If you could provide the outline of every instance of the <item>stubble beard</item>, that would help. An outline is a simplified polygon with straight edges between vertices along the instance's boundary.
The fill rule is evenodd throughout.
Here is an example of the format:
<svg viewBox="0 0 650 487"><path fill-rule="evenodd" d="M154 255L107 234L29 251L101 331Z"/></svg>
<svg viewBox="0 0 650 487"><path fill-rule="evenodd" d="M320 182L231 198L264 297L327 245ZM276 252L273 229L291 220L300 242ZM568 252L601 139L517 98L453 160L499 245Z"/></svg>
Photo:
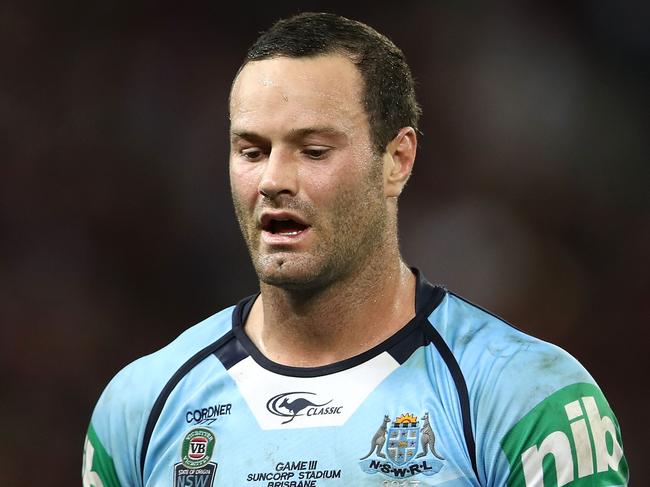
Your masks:
<svg viewBox="0 0 650 487"><path fill-rule="evenodd" d="M281 202L267 202L265 207L297 210L309 218L313 225L310 230L315 233L316 243L306 252L295 252L281 251L265 253L260 252L261 231L257 225L256 212L251 215L233 193L233 201L237 218L257 275L261 283L293 292L314 293L346 278L365 266L383 247L388 239L389 222L386 201L384 197L380 171L373 170L362 187L345 188L340 191L326 216L308 204L294 199Z"/></svg>

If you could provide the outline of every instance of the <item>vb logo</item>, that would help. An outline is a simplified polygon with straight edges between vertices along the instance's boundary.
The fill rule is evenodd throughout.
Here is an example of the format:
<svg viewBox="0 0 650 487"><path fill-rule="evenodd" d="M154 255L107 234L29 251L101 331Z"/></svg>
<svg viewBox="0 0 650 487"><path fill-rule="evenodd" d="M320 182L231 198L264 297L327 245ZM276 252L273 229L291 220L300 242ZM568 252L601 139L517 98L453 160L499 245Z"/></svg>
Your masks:
<svg viewBox="0 0 650 487"><path fill-rule="evenodd" d="M187 433L184 438L182 444L181 459L184 466L188 468L195 469L205 466L210 460L213 454L215 443L215 438L213 433L209 430L205 428L195 428Z"/></svg>
<svg viewBox="0 0 650 487"><path fill-rule="evenodd" d="M203 437L195 437L190 440L189 445L190 449L189 453L189 457L193 460L200 460L206 455L207 449L208 440Z"/></svg>

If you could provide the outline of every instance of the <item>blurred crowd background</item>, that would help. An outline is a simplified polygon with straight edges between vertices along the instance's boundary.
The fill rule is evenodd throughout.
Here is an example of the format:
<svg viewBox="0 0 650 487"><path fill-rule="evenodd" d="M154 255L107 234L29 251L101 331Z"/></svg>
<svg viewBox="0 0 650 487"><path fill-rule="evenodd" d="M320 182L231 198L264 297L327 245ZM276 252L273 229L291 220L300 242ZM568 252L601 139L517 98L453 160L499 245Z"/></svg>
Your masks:
<svg viewBox="0 0 650 487"><path fill-rule="evenodd" d="M648 199L650 43L648 2L444 2L440 1L360 2L187 2L48 2L8 0L0 3L0 428L0 486L80 486L82 442L92 409L106 382L125 364L166 344L187 327L256 290L256 282L232 212L227 174L227 98L231 80L249 44L274 21L300 10L331 11L366 22L392 38L403 49L413 69L424 114L415 173L401 201L401 240L406 261L421 268L430 281L443 284L535 335L566 348L588 368L604 390L621 423L625 451L637 486L650 478L647 459L649 386L648 381L650 211Z"/></svg>

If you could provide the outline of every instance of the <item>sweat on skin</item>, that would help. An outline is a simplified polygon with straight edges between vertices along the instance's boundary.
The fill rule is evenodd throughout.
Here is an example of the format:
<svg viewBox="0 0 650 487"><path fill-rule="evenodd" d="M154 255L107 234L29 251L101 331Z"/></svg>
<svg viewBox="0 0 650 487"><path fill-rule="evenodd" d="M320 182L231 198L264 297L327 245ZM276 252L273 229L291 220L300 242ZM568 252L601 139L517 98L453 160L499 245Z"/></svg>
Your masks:
<svg viewBox="0 0 650 487"><path fill-rule="evenodd" d="M306 366L335 362L360 353L388 338L413 316L414 281L412 274L400 258L397 239L397 199L409 176L415 156L416 138L412 127L402 128L380 156L373 151L368 121L361 101L363 81L355 65L344 55L331 54L309 58L278 57L249 63L239 72L231 93L231 141L230 174L235 210L259 278L262 294L254 305L246 325L246 333L270 359L289 365ZM300 225L264 227L272 216L298 221Z"/></svg>

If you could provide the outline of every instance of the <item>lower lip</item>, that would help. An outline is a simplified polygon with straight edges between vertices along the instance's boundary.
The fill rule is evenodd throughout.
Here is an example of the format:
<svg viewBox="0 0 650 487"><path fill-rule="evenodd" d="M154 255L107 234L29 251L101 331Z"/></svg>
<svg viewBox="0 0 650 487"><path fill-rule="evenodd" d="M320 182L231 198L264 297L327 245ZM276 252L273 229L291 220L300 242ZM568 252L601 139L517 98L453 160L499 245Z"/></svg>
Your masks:
<svg viewBox="0 0 650 487"><path fill-rule="evenodd" d="M273 233L266 231L262 231L262 238L263 242L269 245L282 245L286 246L291 245L296 245L304 240L310 232L311 228L308 227L296 234L283 234Z"/></svg>

